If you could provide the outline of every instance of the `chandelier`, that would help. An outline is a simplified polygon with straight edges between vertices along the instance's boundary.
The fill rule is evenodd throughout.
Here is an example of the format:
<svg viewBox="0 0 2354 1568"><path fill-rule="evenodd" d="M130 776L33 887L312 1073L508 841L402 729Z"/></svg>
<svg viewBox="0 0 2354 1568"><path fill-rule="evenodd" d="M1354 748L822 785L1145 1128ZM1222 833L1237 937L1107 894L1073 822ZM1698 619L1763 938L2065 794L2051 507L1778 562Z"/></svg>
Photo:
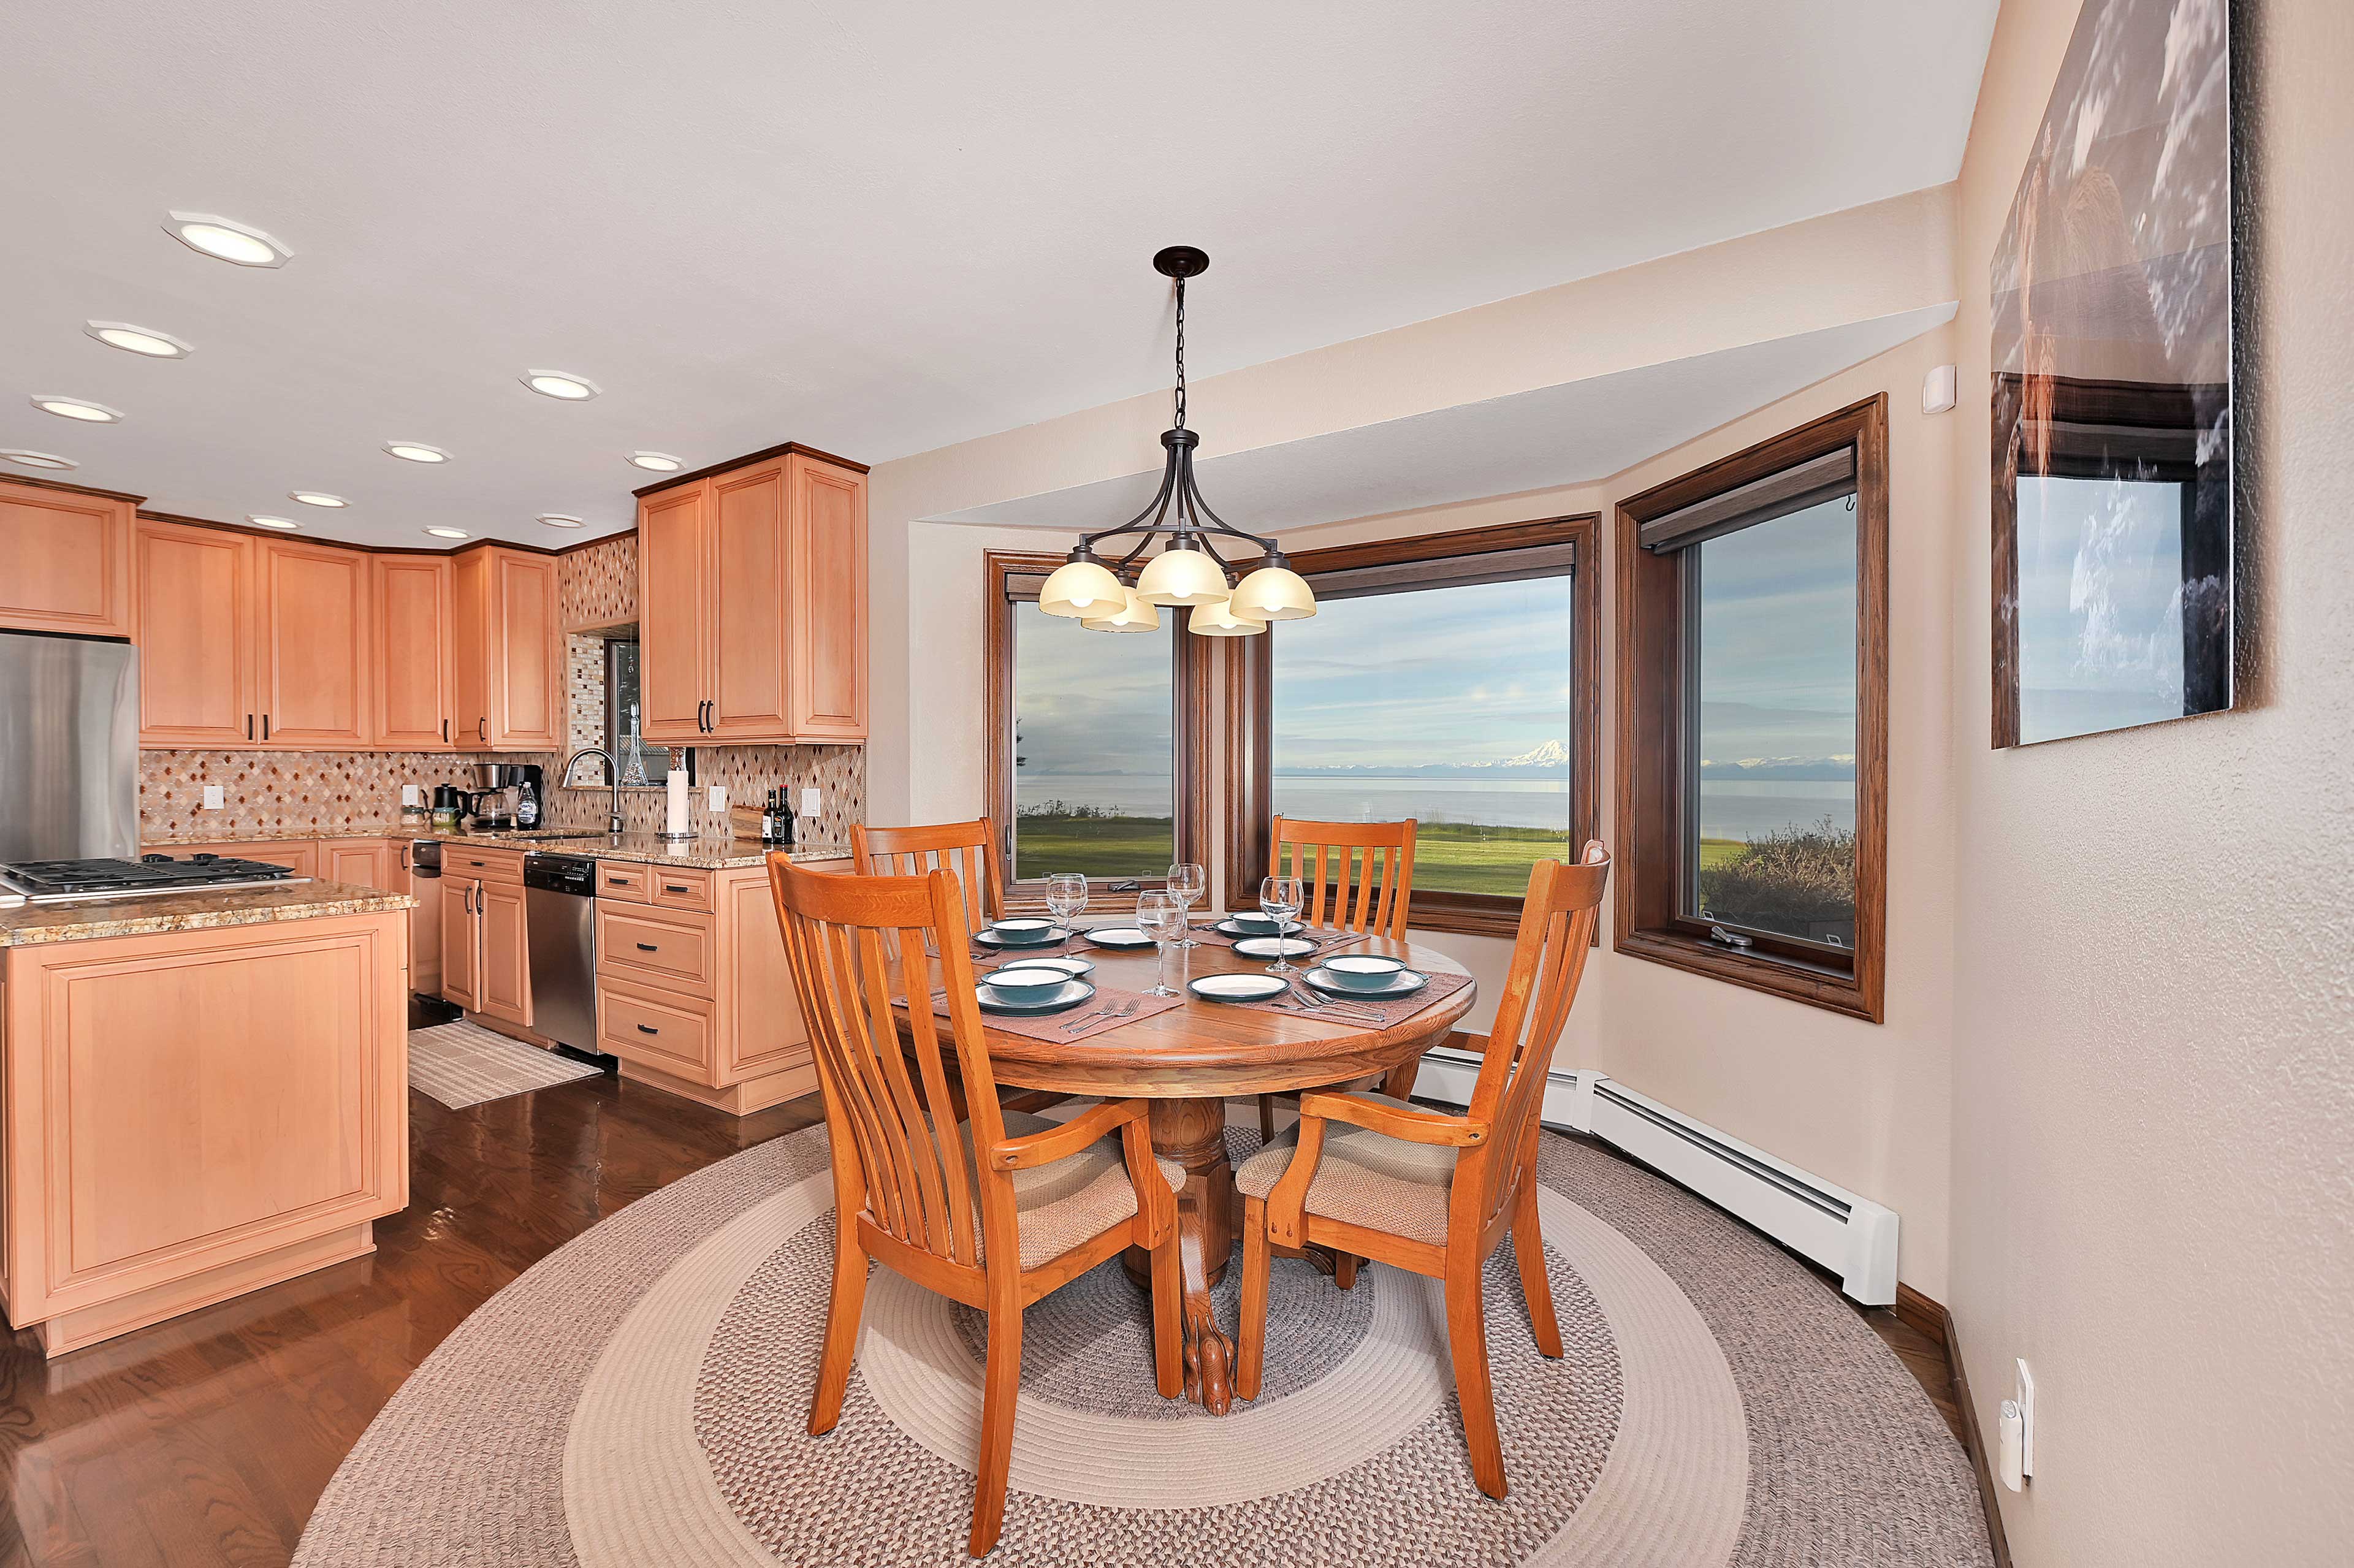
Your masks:
<svg viewBox="0 0 2354 1568"><path fill-rule="evenodd" d="M1048 614L1078 619L1087 630L1158 631L1161 607L1187 607L1190 631L1204 636L1246 636L1264 632L1271 621L1313 616L1318 609L1311 589L1272 540L1246 534L1220 519L1202 499L1194 479L1193 455L1200 438L1185 425L1184 309L1186 281L1207 270L1208 256L1196 247L1165 248L1153 258L1155 270L1174 281L1176 322L1174 419L1160 440L1168 456L1156 499L1127 524L1086 535L1040 588L1039 607ZM1237 540L1259 551L1259 566L1230 586L1228 563L1217 547L1222 539L1231 551ZM1096 551L1098 542L1135 535L1134 546L1108 564ZM1156 538L1163 541L1159 553L1139 567Z"/></svg>

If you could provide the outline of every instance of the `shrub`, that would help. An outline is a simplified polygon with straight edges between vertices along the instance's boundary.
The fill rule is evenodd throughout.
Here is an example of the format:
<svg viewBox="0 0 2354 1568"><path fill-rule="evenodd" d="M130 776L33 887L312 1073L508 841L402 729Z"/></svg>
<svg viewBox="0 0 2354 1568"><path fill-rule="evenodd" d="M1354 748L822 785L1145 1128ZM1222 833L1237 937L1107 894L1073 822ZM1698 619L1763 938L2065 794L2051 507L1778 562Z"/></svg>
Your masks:
<svg viewBox="0 0 2354 1568"><path fill-rule="evenodd" d="M1836 829L1828 814L1812 826L1786 828L1750 842L1744 852L1727 862L1701 872L1699 881L1702 910L1709 916L1762 928L1809 935L1813 927L1850 923L1854 918L1857 840L1854 831Z"/></svg>

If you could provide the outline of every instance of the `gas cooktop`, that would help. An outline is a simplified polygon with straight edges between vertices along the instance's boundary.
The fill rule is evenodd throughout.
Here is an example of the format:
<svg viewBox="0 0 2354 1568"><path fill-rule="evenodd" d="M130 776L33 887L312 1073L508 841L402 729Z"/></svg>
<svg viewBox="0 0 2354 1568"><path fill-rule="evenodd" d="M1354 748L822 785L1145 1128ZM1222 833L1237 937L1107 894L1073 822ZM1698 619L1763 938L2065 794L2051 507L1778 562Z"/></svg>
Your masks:
<svg viewBox="0 0 2354 1568"><path fill-rule="evenodd" d="M17 893L35 904L127 897L191 891L296 884L311 880L293 875L289 866L198 853L180 859L151 853L135 861L120 859L58 860L0 864L0 887Z"/></svg>

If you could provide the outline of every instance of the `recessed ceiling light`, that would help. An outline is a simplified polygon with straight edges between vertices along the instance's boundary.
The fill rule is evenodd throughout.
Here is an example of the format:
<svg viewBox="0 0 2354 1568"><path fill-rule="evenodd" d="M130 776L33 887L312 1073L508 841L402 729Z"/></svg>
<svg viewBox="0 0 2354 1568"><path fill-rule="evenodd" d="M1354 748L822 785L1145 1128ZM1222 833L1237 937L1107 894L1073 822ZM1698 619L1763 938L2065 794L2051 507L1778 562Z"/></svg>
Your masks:
<svg viewBox="0 0 2354 1568"><path fill-rule="evenodd" d="M289 498L305 504L327 508L344 508L351 503L345 498L325 493L307 491L289 492Z"/></svg>
<svg viewBox="0 0 2354 1568"><path fill-rule="evenodd" d="M467 531L443 526L429 526L423 531L429 535L448 539L463 539L470 536Z"/></svg>
<svg viewBox="0 0 2354 1568"><path fill-rule="evenodd" d="M294 530L300 527L300 524L292 519L273 515L257 514L248 514L248 521L255 525L278 530Z"/></svg>
<svg viewBox="0 0 2354 1568"><path fill-rule="evenodd" d="M585 526L584 521L578 517L567 514L539 514L535 520L547 526L568 529L576 529Z"/></svg>
<svg viewBox="0 0 2354 1568"><path fill-rule="evenodd" d="M440 463L450 460L451 454L443 449L413 441L396 440L386 443L383 450L391 455L408 461L423 463Z"/></svg>
<svg viewBox="0 0 2354 1568"><path fill-rule="evenodd" d="M563 400L585 400L599 395L600 389L594 382L572 374L546 369L529 369L520 377L528 387L543 395Z"/></svg>
<svg viewBox="0 0 2354 1568"><path fill-rule="evenodd" d="M683 460L670 454L654 451L637 451L628 454L627 461L647 471L658 472L671 472L678 471L684 467Z"/></svg>
<svg viewBox="0 0 2354 1568"><path fill-rule="evenodd" d="M57 395L34 395L29 400L36 407L52 414L86 422L100 423L119 422L123 417L120 411L102 405Z"/></svg>
<svg viewBox="0 0 2354 1568"><path fill-rule="evenodd" d="M53 470L70 470L79 466L75 461L57 455L24 450L0 450L0 459L33 468Z"/></svg>
<svg viewBox="0 0 2354 1568"><path fill-rule="evenodd" d="M85 334L111 346L148 356L169 359L186 357L192 350L192 345L170 334L128 323L93 320L85 323Z"/></svg>
<svg viewBox="0 0 2354 1568"><path fill-rule="evenodd" d="M281 267L292 255L291 249L275 238L253 227L214 215L172 211L163 228L186 245L204 254L242 266L271 269Z"/></svg>

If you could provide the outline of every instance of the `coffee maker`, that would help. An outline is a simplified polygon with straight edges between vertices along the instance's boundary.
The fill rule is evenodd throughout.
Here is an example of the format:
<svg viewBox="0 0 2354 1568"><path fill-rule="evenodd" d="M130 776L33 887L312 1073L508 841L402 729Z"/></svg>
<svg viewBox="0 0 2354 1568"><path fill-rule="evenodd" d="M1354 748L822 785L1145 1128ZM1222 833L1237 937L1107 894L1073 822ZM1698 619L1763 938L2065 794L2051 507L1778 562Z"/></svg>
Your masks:
<svg viewBox="0 0 2354 1568"><path fill-rule="evenodd" d="M467 792L470 818L466 827L472 832L493 832L536 828L543 818L545 799L544 768L534 764L476 763L470 766L471 775L480 789Z"/></svg>

